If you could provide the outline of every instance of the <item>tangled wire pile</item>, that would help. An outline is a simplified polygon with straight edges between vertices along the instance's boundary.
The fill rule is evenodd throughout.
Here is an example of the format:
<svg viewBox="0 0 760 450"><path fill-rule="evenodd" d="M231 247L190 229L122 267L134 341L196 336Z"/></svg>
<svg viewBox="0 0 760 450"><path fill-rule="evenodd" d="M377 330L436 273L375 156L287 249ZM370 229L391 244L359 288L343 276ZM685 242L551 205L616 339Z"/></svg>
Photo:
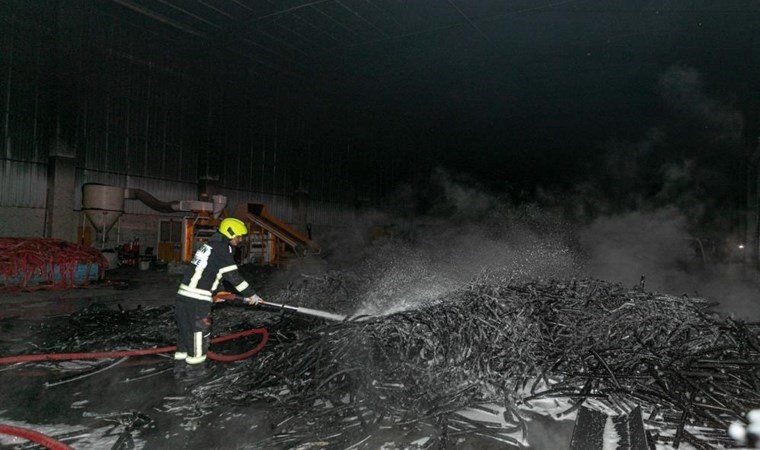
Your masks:
<svg viewBox="0 0 760 450"><path fill-rule="evenodd" d="M426 435L425 447L444 446L464 436L491 439L517 446L529 441L525 416L538 399L566 399L563 415L570 414L582 405L605 408L608 413L629 414L638 404L643 408L650 442L675 446L684 441L699 449L733 445L725 432L732 421L744 421L743 414L760 405L760 326L717 316L705 300L659 294L594 280L506 280L484 277L468 286L419 308L380 317L358 317L333 325L295 317L270 324L270 343L265 351L246 363L230 366L214 380L194 387L191 408L170 407L166 410L205 415L229 405L250 405L265 402L271 406L272 435L256 444L262 448L286 448L313 443L334 447L363 443L373 449L390 440L402 441L404 447ZM89 311L87 318L80 316L76 339L52 336L51 340L76 351L91 345L119 347L136 335L159 346L174 338L168 309L129 313ZM243 320L261 320L262 313L230 309L216 312L216 333ZM502 416L499 424L473 420L464 409L493 411ZM116 316L107 327L95 326L98 314L120 316L126 327L121 335ZM110 336L109 340L98 339L98 333ZM299 284L301 293L310 290Z"/></svg>
<svg viewBox="0 0 760 450"><path fill-rule="evenodd" d="M503 283L480 282L418 310L335 324L316 329L291 330L289 335L280 333L281 346L195 392L199 406L211 410L221 404L248 404L266 399L279 407L282 417L274 435L261 445L286 446L318 441L344 445L368 440L383 430L402 431L409 439L427 431L435 437L428 444L440 444L464 434L476 434L519 445L514 433L527 428L519 411L538 399L565 398L574 402L565 415L592 400L619 414L628 414L639 404L647 414L650 441L677 446L683 440L698 448L732 444L725 431L731 421L743 420L743 413L760 405L760 348L758 324L746 324L712 314L706 301L652 293L594 280L532 281ZM469 420L460 411L495 403L503 406L506 425L494 426Z"/></svg>
<svg viewBox="0 0 760 450"><path fill-rule="evenodd" d="M98 279L102 279L108 263L97 249L81 246L64 240L47 238L0 238L0 291L42 289L70 288L76 284L88 284L93 266L97 266ZM84 275L76 273L81 265L84 269Z"/></svg>
<svg viewBox="0 0 760 450"><path fill-rule="evenodd" d="M176 338L176 326L174 322L173 310L171 306L148 308L139 307L132 310L123 309L120 305L118 310L110 309L101 303L95 303L70 316L66 322L58 321L47 324L43 331L42 342L36 343L40 351L47 353L66 353L72 350L79 352L112 351L157 347L171 345Z"/></svg>

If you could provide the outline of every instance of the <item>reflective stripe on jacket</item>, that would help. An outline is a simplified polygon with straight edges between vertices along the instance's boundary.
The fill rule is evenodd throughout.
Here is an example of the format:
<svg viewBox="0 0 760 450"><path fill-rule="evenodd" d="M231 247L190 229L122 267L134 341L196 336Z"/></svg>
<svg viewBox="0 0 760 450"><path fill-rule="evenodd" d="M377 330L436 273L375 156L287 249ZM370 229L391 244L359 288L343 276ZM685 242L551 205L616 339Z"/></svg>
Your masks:
<svg viewBox="0 0 760 450"><path fill-rule="evenodd" d="M234 260L232 247L227 238L217 232L204 244L195 252L190 268L186 271L177 293L181 296L204 301L212 301L213 292L217 290L222 279L226 279L240 294L246 297L254 295L254 291L246 280L240 275L238 267Z"/></svg>

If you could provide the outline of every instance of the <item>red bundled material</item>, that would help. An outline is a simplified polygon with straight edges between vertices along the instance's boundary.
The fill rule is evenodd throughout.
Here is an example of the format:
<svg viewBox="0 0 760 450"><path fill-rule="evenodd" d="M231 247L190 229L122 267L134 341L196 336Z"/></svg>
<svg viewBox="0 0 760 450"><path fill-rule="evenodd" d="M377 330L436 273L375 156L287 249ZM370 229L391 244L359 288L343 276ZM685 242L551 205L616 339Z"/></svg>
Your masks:
<svg viewBox="0 0 760 450"><path fill-rule="evenodd" d="M64 289L83 284L87 285L93 279L102 279L108 262L97 249L83 246L62 240L49 238L0 238L0 291L50 289Z"/></svg>

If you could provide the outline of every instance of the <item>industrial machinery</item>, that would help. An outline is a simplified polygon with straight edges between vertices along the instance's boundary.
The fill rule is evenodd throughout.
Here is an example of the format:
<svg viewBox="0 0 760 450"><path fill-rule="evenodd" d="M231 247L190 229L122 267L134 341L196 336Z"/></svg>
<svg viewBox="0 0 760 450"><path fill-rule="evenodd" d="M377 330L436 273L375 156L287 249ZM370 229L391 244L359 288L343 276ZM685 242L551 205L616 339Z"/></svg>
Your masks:
<svg viewBox="0 0 760 450"><path fill-rule="evenodd" d="M262 265L276 265L278 261L278 254L280 254L277 239L272 233L258 226L251 226L249 231L248 244L246 247L245 262Z"/></svg>
<svg viewBox="0 0 760 450"><path fill-rule="evenodd" d="M183 262L190 262L197 249L206 242L214 233L221 222L221 218L215 218L201 212L194 216L187 216L182 219L182 246L181 257Z"/></svg>
<svg viewBox="0 0 760 450"><path fill-rule="evenodd" d="M139 200L152 209L164 213L188 212L181 220L172 218L160 220L158 234L158 258L164 261L175 261L190 262L198 248L210 238L221 223L228 200L224 195L210 195L212 201L190 200L164 202L139 189L126 188L92 183L83 185L83 211L96 230L103 247L106 241L106 235L124 212L124 199ZM249 231L241 246L240 262L271 266L282 266L290 255L318 254L321 250L310 238L270 214L263 203L240 203L233 215L247 224ZM139 255L135 255L129 260L136 262ZM208 194L200 198L209 199Z"/></svg>
<svg viewBox="0 0 760 450"><path fill-rule="evenodd" d="M95 229L98 237L101 243L101 250L105 245L108 233L119 218L124 212L125 189L120 187L91 183L82 186L82 210L85 214L86 218L91 222ZM83 226L79 229L86 230Z"/></svg>
<svg viewBox="0 0 760 450"><path fill-rule="evenodd" d="M82 186L82 211L97 231L103 247L106 241L106 235L124 212L124 199L139 200L152 209L163 213L190 212L183 218L181 228L181 250L177 252L175 241L166 242L161 239L168 234L171 240L173 222L167 220L169 233L164 233L164 222L159 223L158 257L168 261L179 259L185 262L190 261L196 249L211 236L218 226L227 203L227 198L222 195L212 195L210 201L187 200L166 202L159 200L142 190L91 183Z"/></svg>
<svg viewBox="0 0 760 450"><path fill-rule="evenodd" d="M268 212L266 206L260 203L247 203L238 205L234 216L249 224L249 236L242 262L270 266L279 266L285 264L289 256L296 255L318 254L320 250L317 244L294 228L276 218Z"/></svg>

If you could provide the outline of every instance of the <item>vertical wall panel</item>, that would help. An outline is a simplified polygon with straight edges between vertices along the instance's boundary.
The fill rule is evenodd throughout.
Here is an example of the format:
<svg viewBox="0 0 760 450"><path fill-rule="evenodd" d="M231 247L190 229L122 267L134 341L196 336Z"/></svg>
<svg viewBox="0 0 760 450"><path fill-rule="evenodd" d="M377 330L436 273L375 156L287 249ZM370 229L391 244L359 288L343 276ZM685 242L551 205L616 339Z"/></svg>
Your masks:
<svg viewBox="0 0 760 450"><path fill-rule="evenodd" d="M170 45L159 45L160 38L132 24L118 21L93 9L86 24L86 47L83 51L85 88L85 117L97 115L98 119L85 121L84 139L80 142L81 164L87 169L126 173L141 176L172 179L196 180L197 176L196 158L188 157L186 145L189 130L184 129L187 99L185 92L201 93L193 84L191 75L162 64L171 59L167 55L177 51ZM180 171L178 164L193 164Z"/></svg>
<svg viewBox="0 0 760 450"><path fill-rule="evenodd" d="M12 50L14 42L14 22L8 18L2 17L0 29L0 151L0 155L7 158L10 157L9 117L10 109L9 99L10 89L10 84L12 80Z"/></svg>
<svg viewBox="0 0 760 450"><path fill-rule="evenodd" d="M48 27L46 11L38 5L28 5L12 0L7 6L8 10L0 18L0 139L1 157L22 161L46 162L47 154L42 147L44 143L41 117L41 108L44 104L42 85L44 74L43 63L49 56L48 52L51 42L51 37Z"/></svg>
<svg viewBox="0 0 760 450"><path fill-rule="evenodd" d="M86 101L86 127L83 134L85 135L84 146L80 149L78 161L82 167L108 167L109 161L109 153L107 137L108 133L108 98L104 96L88 95Z"/></svg>
<svg viewBox="0 0 760 450"><path fill-rule="evenodd" d="M63 15L64 29L75 33L71 41L56 42L68 36L51 31L58 29L56 8L49 3L8 0L0 4L0 206L44 208L48 154L53 123L49 109L56 92L50 88L50 80L62 80L61 85L77 92L67 92L62 107L63 122L62 144L76 150L78 185L93 182L143 189L163 201L194 200L197 196L197 180L207 174L219 179L219 187L232 198L230 203L256 201L265 203L272 214L287 222L294 220L291 196L299 187L309 191L309 221L340 226L345 218L339 211L350 209L357 195L379 192L394 176L381 168L379 158L365 162L367 148L347 146L351 140L339 123L330 123L331 129L322 129L321 118L309 112L304 100L276 80L249 80L244 62L222 51L211 51L194 37L163 35L140 27L140 20L119 20L120 14L111 16L100 2L81 2L84 8L81 18L73 8ZM155 213L139 202L128 202L129 214L148 215ZM56 48L65 47L68 61L56 61ZM81 207L81 192L77 192L77 207Z"/></svg>
<svg viewBox="0 0 760 450"><path fill-rule="evenodd" d="M0 207L11 207L44 208L46 204L47 184L47 166L39 163L23 162L0 159Z"/></svg>

